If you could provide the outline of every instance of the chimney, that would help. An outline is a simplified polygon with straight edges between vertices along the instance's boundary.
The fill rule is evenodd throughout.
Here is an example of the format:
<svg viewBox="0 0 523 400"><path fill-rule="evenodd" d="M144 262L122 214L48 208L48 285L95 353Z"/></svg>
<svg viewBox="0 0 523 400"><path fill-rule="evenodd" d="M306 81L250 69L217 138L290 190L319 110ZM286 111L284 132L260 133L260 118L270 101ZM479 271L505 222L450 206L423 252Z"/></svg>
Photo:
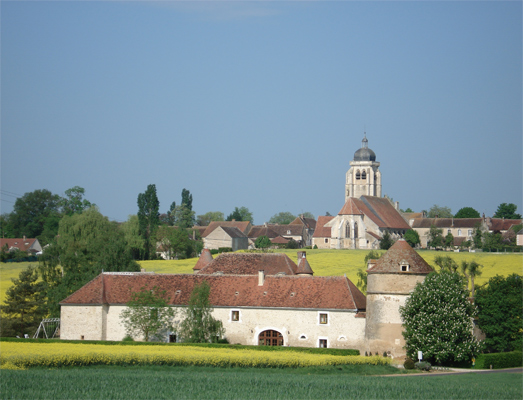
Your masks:
<svg viewBox="0 0 523 400"><path fill-rule="evenodd" d="M26 239L26 236L24 234L23 236L23 241L27 240Z"/></svg>
<svg viewBox="0 0 523 400"><path fill-rule="evenodd" d="M259 270L258 273L258 286L263 286L264 284L264 272L263 270Z"/></svg>
<svg viewBox="0 0 523 400"><path fill-rule="evenodd" d="M394 205L395 208L398 212L399 210L399 201L396 201Z"/></svg>
<svg viewBox="0 0 523 400"><path fill-rule="evenodd" d="M306 252L304 251L298 251L297 253L298 259L298 263L300 259L306 259Z"/></svg>

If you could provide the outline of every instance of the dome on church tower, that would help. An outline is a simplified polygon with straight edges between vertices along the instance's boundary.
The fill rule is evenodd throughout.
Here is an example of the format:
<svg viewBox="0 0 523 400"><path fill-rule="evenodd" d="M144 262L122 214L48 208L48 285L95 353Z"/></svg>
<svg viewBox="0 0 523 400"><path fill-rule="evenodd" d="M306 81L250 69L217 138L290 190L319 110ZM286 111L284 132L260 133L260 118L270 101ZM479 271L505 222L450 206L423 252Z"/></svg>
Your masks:
<svg viewBox="0 0 523 400"><path fill-rule="evenodd" d="M368 140L366 137L366 132L362 141L362 147L355 152L354 157L354 161L376 161L376 154L372 150L368 148Z"/></svg>

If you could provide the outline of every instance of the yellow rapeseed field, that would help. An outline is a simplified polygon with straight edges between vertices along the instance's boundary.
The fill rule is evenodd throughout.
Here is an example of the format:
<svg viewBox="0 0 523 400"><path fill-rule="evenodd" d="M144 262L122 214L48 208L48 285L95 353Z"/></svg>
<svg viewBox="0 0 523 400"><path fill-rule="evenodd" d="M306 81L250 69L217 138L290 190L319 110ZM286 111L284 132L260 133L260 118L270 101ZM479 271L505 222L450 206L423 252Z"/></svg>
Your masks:
<svg viewBox="0 0 523 400"><path fill-rule="evenodd" d="M289 351L266 351L242 349L197 347L198 346L133 346L63 343L45 343L1 342L0 365L4 369L22 369L39 366L52 368L67 366L112 365L184 365L227 367L235 366L244 367L266 367L270 368L336 365L353 365L360 364L389 365L391 359L377 356L368 357L360 356L340 356L317 354L312 354Z"/></svg>

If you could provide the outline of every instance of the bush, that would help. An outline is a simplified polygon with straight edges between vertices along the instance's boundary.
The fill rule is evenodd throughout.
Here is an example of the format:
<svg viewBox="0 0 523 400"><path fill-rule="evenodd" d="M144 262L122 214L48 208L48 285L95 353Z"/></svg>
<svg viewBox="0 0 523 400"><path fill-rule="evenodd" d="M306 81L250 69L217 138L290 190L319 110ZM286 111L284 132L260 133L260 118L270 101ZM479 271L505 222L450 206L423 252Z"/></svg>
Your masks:
<svg viewBox="0 0 523 400"><path fill-rule="evenodd" d="M132 336L128 335L127 335L121 340L124 342L134 342L134 340Z"/></svg>
<svg viewBox="0 0 523 400"><path fill-rule="evenodd" d="M411 358L407 357L403 365L406 370L411 370L415 368L415 364L413 360Z"/></svg>
<svg viewBox="0 0 523 400"><path fill-rule="evenodd" d="M419 361L421 362L416 362L414 365L416 369L427 371L430 371L431 367L431 365L429 362L423 361Z"/></svg>
<svg viewBox="0 0 523 400"><path fill-rule="evenodd" d="M490 369L491 364L493 369L510 368L523 366L523 353L520 351L511 351L513 352L497 353L493 353L481 354L477 357L474 369Z"/></svg>

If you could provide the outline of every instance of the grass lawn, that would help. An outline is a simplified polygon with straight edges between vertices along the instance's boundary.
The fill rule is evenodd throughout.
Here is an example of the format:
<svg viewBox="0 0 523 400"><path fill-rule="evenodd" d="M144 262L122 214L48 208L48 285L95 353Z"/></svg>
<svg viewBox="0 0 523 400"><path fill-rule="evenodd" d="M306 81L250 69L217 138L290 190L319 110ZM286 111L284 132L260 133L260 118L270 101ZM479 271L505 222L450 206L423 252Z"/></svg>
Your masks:
<svg viewBox="0 0 523 400"><path fill-rule="evenodd" d="M428 376L383 377L364 375L389 374L392 367L333 367L290 369L228 368L194 367L153 367L95 367L48 369L38 368L22 371L2 370L0 385L0 398L9 399L174 399L348 399L521 399L523 395L521 373L470 374L438 376L433 373Z"/></svg>

